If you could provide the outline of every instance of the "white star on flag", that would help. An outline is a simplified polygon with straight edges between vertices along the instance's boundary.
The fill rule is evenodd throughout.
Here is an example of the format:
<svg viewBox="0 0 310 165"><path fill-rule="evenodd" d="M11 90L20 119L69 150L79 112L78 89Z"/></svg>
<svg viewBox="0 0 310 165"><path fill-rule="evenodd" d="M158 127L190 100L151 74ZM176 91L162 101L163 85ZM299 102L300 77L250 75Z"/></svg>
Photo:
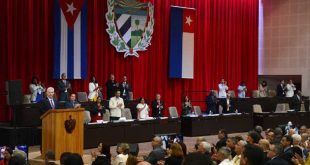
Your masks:
<svg viewBox="0 0 310 165"><path fill-rule="evenodd" d="M73 1L70 5L67 3L66 3L68 8L66 12L70 12L73 16L73 12L77 9L74 7Z"/></svg>
<svg viewBox="0 0 310 165"><path fill-rule="evenodd" d="M191 22L193 22L190 17L189 15L187 18L186 16L186 22L184 22L190 26Z"/></svg>

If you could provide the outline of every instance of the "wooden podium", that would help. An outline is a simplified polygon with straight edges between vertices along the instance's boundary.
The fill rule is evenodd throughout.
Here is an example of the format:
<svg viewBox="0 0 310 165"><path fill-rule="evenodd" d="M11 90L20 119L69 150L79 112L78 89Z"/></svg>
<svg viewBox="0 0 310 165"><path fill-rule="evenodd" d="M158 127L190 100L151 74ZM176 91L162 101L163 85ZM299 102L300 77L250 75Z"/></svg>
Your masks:
<svg viewBox="0 0 310 165"><path fill-rule="evenodd" d="M62 109L50 110L48 111L40 117L42 121L42 157L44 158L46 151L51 150L55 152L55 156L56 160L59 160L62 153L65 152L69 152L78 153L82 156L83 155L84 139L84 108L80 108L76 109Z"/></svg>

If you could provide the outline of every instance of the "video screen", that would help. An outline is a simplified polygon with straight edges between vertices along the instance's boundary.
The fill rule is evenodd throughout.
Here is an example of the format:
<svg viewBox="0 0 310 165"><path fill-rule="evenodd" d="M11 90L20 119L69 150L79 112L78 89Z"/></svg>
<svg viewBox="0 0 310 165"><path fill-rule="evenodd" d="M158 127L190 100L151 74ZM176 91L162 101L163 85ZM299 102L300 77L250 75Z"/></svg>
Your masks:
<svg viewBox="0 0 310 165"><path fill-rule="evenodd" d="M19 145L17 146L0 146L0 160L3 160L4 158L4 153L6 149L7 148L8 148L12 149L13 153L17 151L18 150L20 152L25 154L26 160L28 160L28 146L26 145Z"/></svg>

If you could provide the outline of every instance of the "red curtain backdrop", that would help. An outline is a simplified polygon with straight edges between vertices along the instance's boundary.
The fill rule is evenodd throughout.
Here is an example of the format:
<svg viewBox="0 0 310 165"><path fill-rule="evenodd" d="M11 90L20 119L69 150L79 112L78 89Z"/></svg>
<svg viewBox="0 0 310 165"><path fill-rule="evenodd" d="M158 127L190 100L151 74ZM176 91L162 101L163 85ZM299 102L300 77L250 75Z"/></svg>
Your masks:
<svg viewBox="0 0 310 165"><path fill-rule="evenodd" d="M106 0L88 0L88 72L89 77L94 74L103 87L110 73L115 73L116 80L121 81L123 75L127 75L129 81L132 85L135 99L142 96L149 100L154 99L156 93L160 93L166 103L166 107L174 105L181 111L181 97L184 91L189 91L218 89L217 85L221 78L227 79L230 88L235 90L240 82L244 79L250 91L257 88L258 58L258 0L172 0L153 0L155 23L152 41L147 51L139 52L140 57L123 57L123 53L119 53L111 46L109 37L106 31L105 15L107 8ZM53 0L0 0L0 7L0 69L2 74L0 78L0 121L10 120L10 110L6 104L4 84L5 80L18 79L23 80L23 93L29 93L29 84L34 74L47 86L55 86L56 80L52 80L54 31L53 24ZM182 6L196 8L197 18L195 37L194 79L172 79L168 77L170 17L170 5ZM85 80L72 80L73 91L88 91L89 78ZM188 93L193 100L204 100L206 93L193 92ZM204 103L193 102L194 105L201 105L204 111Z"/></svg>

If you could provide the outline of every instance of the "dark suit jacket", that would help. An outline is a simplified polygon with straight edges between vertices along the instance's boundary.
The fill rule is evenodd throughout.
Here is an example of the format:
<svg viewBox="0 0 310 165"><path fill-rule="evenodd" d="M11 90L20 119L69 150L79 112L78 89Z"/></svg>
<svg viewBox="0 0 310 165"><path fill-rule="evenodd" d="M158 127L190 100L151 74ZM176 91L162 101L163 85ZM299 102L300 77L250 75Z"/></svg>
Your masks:
<svg viewBox="0 0 310 165"><path fill-rule="evenodd" d="M279 157L276 157L266 162L266 165L289 165L289 163L285 160Z"/></svg>
<svg viewBox="0 0 310 165"><path fill-rule="evenodd" d="M114 97L116 89L117 89L117 85L116 87L117 82L114 80L112 83L112 80L108 80L106 83L107 93L107 100L108 100L112 97Z"/></svg>
<svg viewBox="0 0 310 165"><path fill-rule="evenodd" d="M278 83L277 88L277 96L284 97L285 97L285 87L283 84L283 88L280 83L279 85Z"/></svg>
<svg viewBox="0 0 310 165"><path fill-rule="evenodd" d="M125 100L129 100L129 92L131 91L131 87L129 83L127 81L126 84L122 84L124 83L123 81L120 85L121 97Z"/></svg>
<svg viewBox="0 0 310 165"><path fill-rule="evenodd" d="M146 159L146 161L153 165L157 165L157 161L162 160L164 160L165 154L165 150L160 147L155 148L152 152L151 150L151 152Z"/></svg>
<svg viewBox="0 0 310 165"><path fill-rule="evenodd" d="M210 95L206 97L207 111L208 112L213 111L211 112L216 113L217 99L216 97L212 95L213 96Z"/></svg>
<svg viewBox="0 0 310 165"><path fill-rule="evenodd" d="M181 165L183 160L183 157L179 157L171 156L165 159L165 165Z"/></svg>
<svg viewBox="0 0 310 165"><path fill-rule="evenodd" d="M70 88L68 87L70 87L70 83L67 79L65 84L62 80L59 80L57 84L57 85L59 92L59 101L67 101L68 99L68 92L70 92ZM67 92L65 92L66 90L67 88Z"/></svg>
<svg viewBox="0 0 310 165"><path fill-rule="evenodd" d="M216 143L216 149L218 150L222 147L226 146L226 144L227 138L224 138L220 140Z"/></svg>
<svg viewBox="0 0 310 165"><path fill-rule="evenodd" d="M223 108L223 113L234 113L235 111L234 102L230 97L230 106L228 109L227 102L227 98L223 98L225 99L221 99L221 101L220 101Z"/></svg>
<svg viewBox="0 0 310 165"><path fill-rule="evenodd" d="M65 108L75 108L75 104L79 104L79 102L77 101L73 101L73 102L70 100L69 100L65 102Z"/></svg>
<svg viewBox="0 0 310 165"><path fill-rule="evenodd" d="M102 109L99 109L96 102L94 102L90 104L90 111L91 115L94 115L92 116L99 114L97 113L101 113L101 116L103 116L103 115L106 111L104 106L102 102L102 105L101 103Z"/></svg>
<svg viewBox="0 0 310 165"><path fill-rule="evenodd" d="M160 101L160 105L158 105L157 100L153 100L152 103L152 117L163 117L164 103L163 101Z"/></svg>
<svg viewBox="0 0 310 165"><path fill-rule="evenodd" d="M52 107L48 98L44 99L40 102L40 110L42 114L51 109L52 109ZM55 109L58 109L59 105L58 101L54 99L53 100L55 105Z"/></svg>
<svg viewBox="0 0 310 165"><path fill-rule="evenodd" d="M281 158L287 161L289 164L294 165L293 161L292 163L291 160L294 155L293 148L291 147L289 148L283 152L283 154L279 156Z"/></svg>
<svg viewBox="0 0 310 165"><path fill-rule="evenodd" d="M302 97L300 95L299 100L296 94L294 94L294 96L292 98L291 103L291 107L290 108L295 110L296 111L300 111L302 101Z"/></svg>

